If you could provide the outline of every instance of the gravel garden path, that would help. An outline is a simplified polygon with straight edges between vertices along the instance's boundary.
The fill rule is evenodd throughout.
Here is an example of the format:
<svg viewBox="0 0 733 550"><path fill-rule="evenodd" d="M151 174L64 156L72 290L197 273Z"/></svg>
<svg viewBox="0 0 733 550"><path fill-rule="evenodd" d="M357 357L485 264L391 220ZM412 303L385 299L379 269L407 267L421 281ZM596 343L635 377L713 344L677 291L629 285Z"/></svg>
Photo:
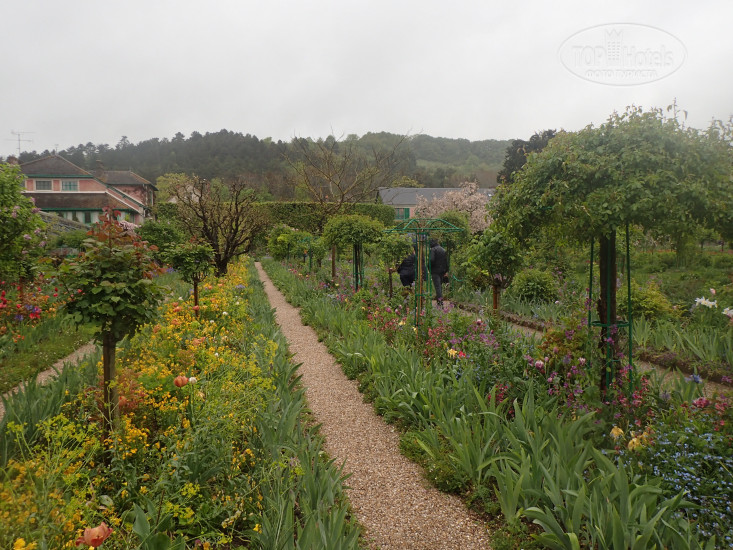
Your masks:
<svg viewBox="0 0 733 550"><path fill-rule="evenodd" d="M310 408L325 440L325 451L340 464L345 462L344 472L351 475L347 481L349 499L356 517L365 530L365 536L370 548L412 550L450 550L490 549L488 531L479 518L467 509L459 498L442 493L428 484L420 467L399 453L399 432L385 423L362 398L355 381L348 380L337 363L317 337L314 329L303 325L298 310L289 304L257 263L258 272L279 324L296 362L301 363L300 372Z"/></svg>

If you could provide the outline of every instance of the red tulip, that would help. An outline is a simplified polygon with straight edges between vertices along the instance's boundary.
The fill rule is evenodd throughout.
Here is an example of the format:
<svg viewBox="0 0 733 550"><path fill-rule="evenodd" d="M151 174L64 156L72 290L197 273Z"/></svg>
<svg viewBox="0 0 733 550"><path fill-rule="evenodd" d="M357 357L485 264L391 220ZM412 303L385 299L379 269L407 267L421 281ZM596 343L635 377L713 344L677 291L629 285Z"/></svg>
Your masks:
<svg viewBox="0 0 733 550"><path fill-rule="evenodd" d="M92 528L86 528L84 531L83 536L78 538L76 542L77 546L84 544L88 545L94 548L101 546L106 539L112 534L113 530L108 527L103 521L99 526Z"/></svg>
<svg viewBox="0 0 733 550"><path fill-rule="evenodd" d="M178 375L174 380L174 385L180 388L188 384L189 381L187 377L182 375Z"/></svg>

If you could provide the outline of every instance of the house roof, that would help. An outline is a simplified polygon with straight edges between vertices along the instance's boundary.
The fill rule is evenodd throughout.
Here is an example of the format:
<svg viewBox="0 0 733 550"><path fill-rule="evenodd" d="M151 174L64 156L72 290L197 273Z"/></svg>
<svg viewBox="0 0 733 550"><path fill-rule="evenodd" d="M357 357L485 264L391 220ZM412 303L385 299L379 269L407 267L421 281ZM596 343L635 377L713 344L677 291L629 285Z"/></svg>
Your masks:
<svg viewBox="0 0 733 550"><path fill-rule="evenodd" d="M152 183L131 171L117 171L107 170L104 172L106 183L114 185L130 185L134 186L141 185L149 185L154 187Z"/></svg>
<svg viewBox="0 0 733 550"><path fill-rule="evenodd" d="M131 186L149 185L155 188L155 186L149 181L129 170L102 170L99 177L95 174L84 170L71 162L58 155L51 155L36 160L25 163L20 166L22 173L27 177L81 177L94 178L104 183L112 185L133 185Z"/></svg>
<svg viewBox="0 0 733 550"><path fill-rule="evenodd" d="M19 165L24 175L28 177L49 176L61 177L62 176L85 177L94 178L92 174L84 170L67 160L57 155L51 155Z"/></svg>
<svg viewBox="0 0 733 550"><path fill-rule="evenodd" d="M391 188L380 188L378 191L378 196L383 203L397 207L403 207L414 206L418 204L418 199L423 198L428 201L441 197L447 193L453 191L461 191L463 188L423 188L401 187L393 187ZM478 193L483 193L490 197L492 196L492 189L478 189Z"/></svg>
<svg viewBox="0 0 733 550"><path fill-rule="evenodd" d="M50 211L57 210L100 210L107 207L117 210L133 211L135 209L107 193L100 192L94 193L75 192L71 193L57 193L43 192L35 193L26 191L25 195L33 198L36 206L42 210Z"/></svg>

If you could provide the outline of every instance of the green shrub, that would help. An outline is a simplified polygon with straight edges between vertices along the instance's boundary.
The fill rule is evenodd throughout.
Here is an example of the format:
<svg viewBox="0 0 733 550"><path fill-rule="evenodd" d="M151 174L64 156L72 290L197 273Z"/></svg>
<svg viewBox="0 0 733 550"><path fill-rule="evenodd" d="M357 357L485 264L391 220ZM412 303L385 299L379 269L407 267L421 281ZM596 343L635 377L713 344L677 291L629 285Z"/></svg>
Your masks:
<svg viewBox="0 0 733 550"><path fill-rule="evenodd" d="M555 279L551 273L532 268L521 271L516 275L510 287L510 291L513 296L522 300L533 302L549 302L557 300L557 287Z"/></svg>
<svg viewBox="0 0 733 550"><path fill-rule="evenodd" d="M81 229L76 230L67 231L60 234L56 237L53 243L53 248L67 248L82 249L82 243L87 237L87 230Z"/></svg>
<svg viewBox="0 0 733 550"><path fill-rule="evenodd" d="M650 279L646 284L642 286L632 279L631 284L631 310L634 318L638 318L642 316L647 319L667 319L681 316L679 310L674 309L673 305L661 290L656 280ZM628 294L626 286L624 284L619 291L617 301L619 314L624 317L628 318Z"/></svg>
<svg viewBox="0 0 733 550"><path fill-rule="evenodd" d="M164 251L174 246L185 242L186 238L182 231L172 219L162 219L159 221L149 220L135 230L140 238L157 247L158 251L155 255L157 260L160 260Z"/></svg>
<svg viewBox="0 0 733 550"><path fill-rule="evenodd" d="M733 254L718 254L711 257L711 266L717 269L733 270Z"/></svg>

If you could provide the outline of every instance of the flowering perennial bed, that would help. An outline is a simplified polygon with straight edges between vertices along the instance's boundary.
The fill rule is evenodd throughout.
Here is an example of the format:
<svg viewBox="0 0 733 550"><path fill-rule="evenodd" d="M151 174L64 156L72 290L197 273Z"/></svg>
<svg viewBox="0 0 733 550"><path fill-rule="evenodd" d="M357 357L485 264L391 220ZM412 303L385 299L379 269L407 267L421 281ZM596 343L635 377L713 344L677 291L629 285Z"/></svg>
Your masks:
<svg viewBox="0 0 733 550"><path fill-rule="evenodd" d="M0 475L0 548L72 549L77 544L123 549L245 548L314 547L336 540L354 548L360 532L349 519L339 470L322 458L318 434L302 425L303 395L295 386L295 370L258 281L251 279L247 265L238 264L225 278L206 280L197 313L190 298L179 297L162 306L157 323L147 325L118 349L119 426L105 438L100 410L101 391L95 366L88 367L91 383L76 391L73 385L62 389L58 407L30 423L24 414L36 388L32 388L8 402L8 412L0 427L0 443L3 451ZM56 384L69 383L64 376Z"/></svg>
<svg viewBox="0 0 733 550"><path fill-rule="evenodd" d="M409 296L390 299L368 284L356 294L326 284L317 276L303 275L272 262L262 262L271 278L302 311L303 318L317 329L348 375L358 379L365 396L385 418L403 428L402 451L422 464L430 481L443 490L462 494L470 504L491 516L502 513L507 534L525 548L531 545L555 548L727 548L733 544L733 518L729 504L733 499L730 471L733 467L733 413L729 396L703 397L698 377L690 377L673 387L661 387L651 379L633 376L627 367L604 396L597 387L600 360L587 343L588 329L580 323L550 332L540 344L523 340L492 318L471 317L455 311L432 311L416 329Z"/></svg>

